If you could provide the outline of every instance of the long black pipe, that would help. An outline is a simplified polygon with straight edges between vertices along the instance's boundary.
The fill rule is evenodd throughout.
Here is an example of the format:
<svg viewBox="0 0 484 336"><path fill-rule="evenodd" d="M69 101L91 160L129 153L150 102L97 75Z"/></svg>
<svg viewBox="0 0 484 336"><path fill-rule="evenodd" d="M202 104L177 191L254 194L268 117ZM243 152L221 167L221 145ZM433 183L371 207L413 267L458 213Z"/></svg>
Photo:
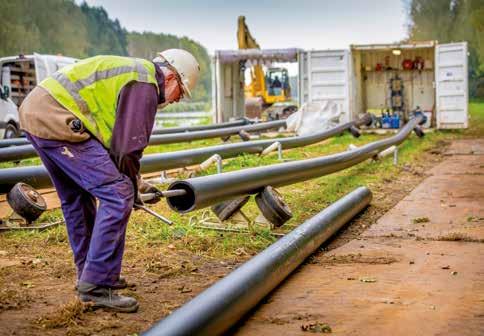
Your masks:
<svg viewBox="0 0 484 336"><path fill-rule="evenodd" d="M372 196L371 191L365 187L359 187L329 206L318 214L305 222L263 251L239 267L227 276L210 287L152 327L141 335L148 336L214 336L219 335L226 331L267 295L323 243L370 203Z"/></svg>
<svg viewBox="0 0 484 336"><path fill-rule="evenodd" d="M154 134L150 139L150 144L155 144L172 143L219 137L234 135L239 133L240 131L253 132L282 127L286 127L286 120L276 120L278 121L263 122L251 124L249 125L245 124L237 126L228 127L225 125L222 127L215 127L215 125L205 126L200 126L201 130L198 130L187 132L182 129L181 131L176 133L171 131L160 134ZM6 139L0 140L0 148L30 144L27 138L14 138L10 139ZM202 127L210 127L205 129Z"/></svg>
<svg viewBox="0 0 484 336"><path fill-rule="evenodd" d="M283 149L287 149L305 146L310 144L319 142L335 135L340 134L348 130L354 132L353 127L368 123L371 119L369 115L365 115L356 121L343 124L329 130L306 136L282 138L270 140L265 140L251 141L186 150L149 155L144 156L141 161L141 172L146 173L182 167L200 163L215 154L219 154L223 158L227 158L234 157L243 153L260 153L267 147L276 141L280 142ZM18 182L24 182L36 188L41 188L50 187L52 183L44 166L30 166L23 167L0 169L0 193L6 193Z"/></svg>
<svg viewBox="0 0 484 336"><path fill-rule="evenodd" d="M184 213L209 206L230 199L259 192L266 186L278 187L295 183L336 172L357 164L374 156L381 151L393 145L397 145L404 141L409 134L422 120L423 116L417 116L412 119L395 135L386 139L367 144L356 149L317 158L252 168L207 176L198 177L174 182L169 186L168 190L179 189L187 190L185 195L167 198L170 207L177 212Z"/></svg>
<svg viewBox="0 0 484 336"><path fill-rule="evenodd" d="M176 133L172 134L156 135L151 136L150 141L150 145L166 144L183 142L220 137L224 137L236 134L242 131L249 132L254 132L283 127L286 127L286 120L279 120L242 126L232 127L217 129L189 132Z"/></svg>
<svg viewBox="0 0 484 336"><path fill-rule="evenodd" d="M153 135L157 135L178 133L200 131L210 130L240 126L242 126L253 123L248 119L245 118L223 123L196 126L184 127L171 127L167 128L155 129L152 132ZM14 146L19 146L23 145L30 144L27 138L23 137L18 138L6 139L0 140L0 148ZM0 124L1 127L1 121Z"/></svg>
<svg viewBox="0 0 484 336"><path fill-rule="evenodd" d="M16 138L4 139L0 140L0 148L8 147L13 146L18 146L30 144L29 140L28 139L24 137L19 137L21 138Z"/></svg>
<svg viewBox="0 0 484 336"><path fill-rule="evenodd" d="M358 136L357 130L354 128L363 125L368 125L371 121L371 116L366 113L363 117L357 120L340 125L331 129L305 136L301 136L263 140L251 141L193 149L144 156L141 162L142 166L141 169L143 173L158 171L188 166L200 163L215 154L219 154L223 158L229 158L234 157L243 153L252 154L256 154L260 153L266 148L275 142L279 142L283 149L288 149L305 146L319 142L344 132L350 130L352 134ZM1 177L1 169L0 171L0 179Z"/></svg>
<svg viewBox="0 0 484 336"><path fill-rule="evenodd" d="M177 133L170 134L154 135L150 137L149 145L153 145L166 144L191 141L219 137L223 137L237 134L241 131L249 132L253 132L282 127L286 127L286 120L280 120L278 121L266 122L249 125L200 131ZM26 138L20 138L28 144L20 145L13 145L10 147L0 148L0 162L15 161L34 157L38 155L33 147ZM6 141L15 140L17 139L10 139L1 141Z"/></svg>
<svg viewBox="0 0 484 336"><path fill-rule="evenodd" d="M248 125L250 122L249 120L244 118L245 119L240 119L233 121L222 123L206 125L195 126L183 127L173 127L154 129L152 132L153 135L169 134L176 133L188 132L208 130L239 126Z"/></svg>

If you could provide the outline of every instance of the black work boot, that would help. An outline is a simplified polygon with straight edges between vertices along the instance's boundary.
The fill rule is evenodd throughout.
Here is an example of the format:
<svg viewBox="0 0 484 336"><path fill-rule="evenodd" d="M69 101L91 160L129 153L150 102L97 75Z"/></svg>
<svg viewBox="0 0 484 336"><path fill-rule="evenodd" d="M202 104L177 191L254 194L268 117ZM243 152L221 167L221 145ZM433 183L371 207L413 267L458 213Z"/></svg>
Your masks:
<svg viewBox="0 0 484 336"><path fill-rule="evenodd" d="M112 288L100 286L86 282L80 281L78 285L78 290L80 301L88 303L93 303L93 308L104 308L119 312L130 313L138 311L138 303L136 299L131 297L119 295L114 293Z"/></svg>
<svg viewBox="0 0 484 336"><path fill-rule="evenodd" d="M128 287L128 284L125 278L123 277L119 277L117 281L112 285L106 287L109 287L114 290L124 289ZM76 283L75 288L76 292L78 289L79 283L79 279Z"/></svg>
<svg viewBox="0 0 484 336"><path fill-rule="evenodd" d="M112 288L113 290L124 289L128 287L128 286L127 282L125 278L120 276L116 282L112 285L109 287Z"/></svg>

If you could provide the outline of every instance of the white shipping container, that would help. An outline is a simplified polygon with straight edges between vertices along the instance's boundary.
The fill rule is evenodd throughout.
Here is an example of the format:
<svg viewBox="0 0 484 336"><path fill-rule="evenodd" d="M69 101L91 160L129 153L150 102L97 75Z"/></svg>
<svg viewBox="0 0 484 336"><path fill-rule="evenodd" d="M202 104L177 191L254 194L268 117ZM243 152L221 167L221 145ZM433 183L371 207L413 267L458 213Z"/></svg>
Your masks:
<svg viewBox="0 0 484 336"><path fill-rule="evenodd" d="M298 50L297 57L293 61L298 63L298 103L315 102L329 99L339 104L342 112L341 123L357 118L358 114L369 111L378 114L391 107L391 95L389 87L390 80L397 75L403 80L403 98L404 110L406 114L418 107L425 112L432 113L432 126L439 128L468 128L468 82L467 59L467 42L439 44L435 41L423 41L412 43L400 44L354 45L348 50ZM216 122L222 122L234 118L244 117L244 72L240 70L241 58L231 63L220 63L216 52L214 60L214 114ZM421 59L420 68L408 70L403 68L403 61L413 61ZM278 62L277 58L271 59L269 50L265 55L264 50L254 50L254 56ZM245 49L243 59L249 59L252 51ZM238 51L231 51L235 56ZM279 54L284 55L283 48ZM295 49L287 49L288 53Z"/></svg>

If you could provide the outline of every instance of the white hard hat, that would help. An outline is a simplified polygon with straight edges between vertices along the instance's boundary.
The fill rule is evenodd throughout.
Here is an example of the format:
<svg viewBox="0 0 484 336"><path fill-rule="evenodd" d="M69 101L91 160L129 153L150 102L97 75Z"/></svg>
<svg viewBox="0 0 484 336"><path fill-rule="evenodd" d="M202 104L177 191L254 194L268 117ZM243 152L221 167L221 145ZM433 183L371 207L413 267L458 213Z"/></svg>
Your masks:
<svg viewBox="0 0 484 336"><path fill-rule="evenodd" d="M191 92L194 88L197 82L199 76L200 70L199 64L193 55L189 52L185 50L181 49L169 49L159 53L159 56L152 60L155 63L161 63L166 62L176 70L182 82L182 89L185 95L191 98Z"/></svg>

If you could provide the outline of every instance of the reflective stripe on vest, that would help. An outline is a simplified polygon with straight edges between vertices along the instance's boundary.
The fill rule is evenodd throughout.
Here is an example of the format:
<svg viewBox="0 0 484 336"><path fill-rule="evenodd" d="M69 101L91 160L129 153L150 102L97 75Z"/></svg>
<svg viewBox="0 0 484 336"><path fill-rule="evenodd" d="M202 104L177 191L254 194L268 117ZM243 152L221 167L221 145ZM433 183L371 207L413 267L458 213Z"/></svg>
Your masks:
<svg viewBox="0 0 484 336"><path fill-rule="evenodd" d="M138 72L139 80L143 82L148 82L148 72L138 60L134 59L134 66L123 66L95 72L85 79L80 79L75 82L71 82L65 74L58 71L52 74L52 78L58 81L72 96L78 105L80 110L83 114L87 114L89 111L87 104L80 95L79 91L88 86L93 84L97 81L111 78L123 74L131 72Z"/></svg>
<svg viewBox="0 0 484 336"><path fill-rule="evenodd" d="M114 125L119 93L125 85L132 81L144 82L154 84L158 90L154 66L151 62L134 58L114 56L97 56L68 66L54 73L39 84L46 89L58 102L69 110L83 122L88 130L104 144L109 149Z"/></svg>

